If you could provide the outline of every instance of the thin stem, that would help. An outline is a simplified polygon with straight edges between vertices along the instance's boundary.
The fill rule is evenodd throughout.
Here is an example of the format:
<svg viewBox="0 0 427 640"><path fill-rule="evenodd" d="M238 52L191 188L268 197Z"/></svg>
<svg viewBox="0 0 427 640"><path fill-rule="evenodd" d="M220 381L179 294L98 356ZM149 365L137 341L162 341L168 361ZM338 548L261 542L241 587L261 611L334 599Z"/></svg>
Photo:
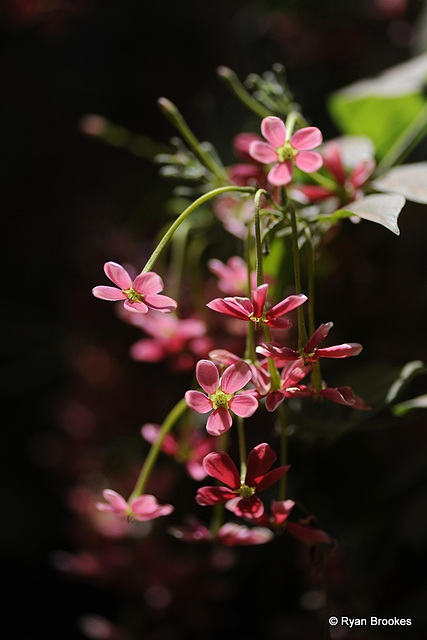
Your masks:
<svg viewBox="0 0 427 640"><path fill-rule="evenodd" d="M154 466L161 449L161 447L166 436L171 430L175 424L188 407L184 397L173 407L173 408L166 417L162 425L157 441L152 445L146 458L132 493L129 498L129 503L135 498L143 494L151 472Z"/></svg>
<svg viewBox="0 0 427 640"><path fill-rule="evenodd" d="M245 354L245 359L255 362L256 358L255 345L255 327L253 323L249 321L247 332ZM247 268L247 283L248 297L251 297L252 282L251 281L252 266L251 253L251 238L250 227L249 225L245 246L245 252Z"/></svg>
<svg viewBox="0 0 427 640"><path fill-rule="evenodd" d="M182 135L186 141L206 167L222 182L228 182L228 178L227 174L222 166L220 166L204 148L190 129L176 106L169 100L162 97L157 101L162 111L166 116Z"/></svg>
<svg viewBox="0 0 427 640"><path fill-rule="evenodd" d="M308 297L308 318L309 334L312 335L316 329L315 322L315 269L314 250L310 230L306 226L305 231L307 242L306 244L308 248L308 281L307 285Z"/></svg>
<svg viewBox="0 0 427 640"><path fill-rule="evenodd" d="M255 233L256 255L256 268L257 286L263 285L264 281L263 266L262 259L263 261L262 248L261 236L260 221L260 199L262 195L268 196L268 193L263 189L259 189L256 193L254 199L254 221Z"/></svg>
<svg viewBox="0 0 427 640"><path fill-rule="evenodd" d="M286 119L285 125L286 131L286 136L287 140L289 140L293 134L293 130L298 119L300 115L299 113L295 111L291 111L288 115Z"/></svg>
<svg viewBox="0 0 427 640"><path fill-rule="evenodd" d="M235 72L225 66L221 66L216 70L219 77L224 80L227 85L238 99L250 110L262 118L274 115L274 113L265 107L255 99L252 96L245 88L240 81Z"/></svg>
<svg viewBox="0 0 427 640"><path fill-rule="evenodd" d="M296 293L298 294L302 293L299 250L298 237L298 232L295 209L292 203L288 202L288 210L290 214L292 231L293 261ZM308 339L305 324L303 308L300 305L297 309L298 329L298 345L299 349L303 348L307 342Z"/></svg>
<svg viewBox="0 0 427 640"><path fill-rule="evenodd" d="M141 273L145 273L151 270L162 251L168 243L175 232L185 219L197 208L209 200L224 193L232 191L251 194L255 191L254 187L239 187L231 185L215 188L214 189L202 195L186 208L172 224L166 232L153 252L146 264Z"/></svg>
<svg viewBox="0 0 427 640"><path fill-rule="evenodd" d="M247 454L246 443L244 427L244 421L242 417L236 416L237 420L238 442L239 446L240 466L240 471L242 483L244 481L246 474L247 466L246 468Z"/></svg>

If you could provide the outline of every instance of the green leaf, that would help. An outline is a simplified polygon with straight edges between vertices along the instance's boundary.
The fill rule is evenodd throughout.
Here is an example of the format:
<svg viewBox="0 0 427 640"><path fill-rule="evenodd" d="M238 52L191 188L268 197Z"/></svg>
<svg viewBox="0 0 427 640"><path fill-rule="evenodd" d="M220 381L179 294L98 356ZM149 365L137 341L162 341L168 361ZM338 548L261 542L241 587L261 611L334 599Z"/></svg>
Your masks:
<svg viewBox="0 0 427 640"><path fill-rule="evenodd" d="M344 134L365 135L372 139L376 148L378 160L383 157L394 143L408 128L426 104L426 97L423 90L427 74L427 54L423 54L405 63L396 66L384 72L376 78L364 80L353 84L332 94L328 101L328 106L331 117Z"/></svg>
<svg viewBox="0 0 427 640"><path fill-rule="evenodd" d="M427 409L427 394L396 404L392 409L393 415L400 417L404 415L408 412L414 409Z"/></svg>

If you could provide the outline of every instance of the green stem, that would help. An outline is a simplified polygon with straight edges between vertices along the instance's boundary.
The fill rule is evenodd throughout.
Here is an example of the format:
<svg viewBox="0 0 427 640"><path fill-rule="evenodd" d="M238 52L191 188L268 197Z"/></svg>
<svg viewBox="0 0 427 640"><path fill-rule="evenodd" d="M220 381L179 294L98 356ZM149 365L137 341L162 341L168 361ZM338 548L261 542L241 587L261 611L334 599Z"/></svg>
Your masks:
<svg viewBox="0 0 427 640"><path fill-rule="evenodd" d="M314 275L315 269L314 250L310 230L306 226L305 232L308 250L308 281L307 285L308 297L308 318L309 334L312 335L316 329L315 322L315 286L314 282L315 278Z"/></svg>
<svg viewBox="0 0 427 640"><path fill-rule="evenodd" d="M157 101L162 111L170 121L177 129L205 166L222 182L228 182L228 177L224 168L217 163L201 144L190 129L176 106L169 100L163 97Z"/></svg>
<svg viewBox="0 0 427 640"><path fill-rule="evenodd" d="M240 81L234 71L225 66L221 66L217 69L217 73L220 78L224 80L227 85L238 99L250 110L258 116L262 118L274 115L274 113L265 107L255 99L252 96L245 88Z"/></svg>
<svg viewBox="0 0 427 640"><path fill-rule="evenodd" d="M254 199L254 221L255 233L256 255L256 267L257 287L264 283L262 247L261 237L260 220L260 199L262 195L268 196L268 193L263 189L259 189L256 193Z"/></svg>
<svg viewBox="0 0 427 640"><path fill-rule="evenodd" d="M161 447L166 436L171 430L175 424L188 407L184 397L173 407L173 408L166 417L162 425L157 441L152 445L146 458L134 488L129 498L129 503L135 498L143 494L151 472L154 466L161 449Z"/></svg>
<svg viewBox="0 0 427 640"><path fill-rule="evenodd" d="M146 264L141 273L145 273L151 270L162 251L168 243L175 232L185 219L196 209L210 199L227 192L239 192L251 194L255 191L254 187L239 187L231 185L215 188L214 189L202 195L184 210L169 228L153 252Z"/></svg>
<svg viewBox="0 0 427 640"><path fill-rule="evenodd" d="M242 417L236 415L237 421L237 425L238 439L240 462L240 467L241 481L243 482L245 478L247 468L246 464L247 460L247 454L245 434L244 427L244 421Z"/></svg>
<svg viewBox="0 0 427 640"><path fill-rule="evenodd" d="M286 131L286 139L289 140L292 136L295 125L300 115L299 113L295 111L291 111L288 115L286 119L285 125Z"/></svg>
<svg viewBox="0 0 427 640"><path fill-rule="evenodd" d="M245 354L245 359L254 362L256 361L255 342L255 327L253 322L249 322L247 332ZM252 282L251 281L252 266L251 253L251 230L249 225L245 246L245 253L247 268L247 283L248 297L251 297Z"/></svg>
<svg viewBox="0 0 427 640"><path fill-rule="evenodd" d="M379 176L393 166L401 163L411 151L427 134L427 104L419 112L409 125L398 138L383 158L378 164L375 171L375 176Z"/></svg>
<svg viewBox="0 0 427 640"><path fill-rule="evenodd" d="M298 232L295 209L292 203L288 202L288 210L290 214L292 233L293 259L296 294L302 293L299 250L298 237ZM298 348L301 349L306 345L308 339L306 330L303 310L301 305L297 308L298 330Z"/></svg>

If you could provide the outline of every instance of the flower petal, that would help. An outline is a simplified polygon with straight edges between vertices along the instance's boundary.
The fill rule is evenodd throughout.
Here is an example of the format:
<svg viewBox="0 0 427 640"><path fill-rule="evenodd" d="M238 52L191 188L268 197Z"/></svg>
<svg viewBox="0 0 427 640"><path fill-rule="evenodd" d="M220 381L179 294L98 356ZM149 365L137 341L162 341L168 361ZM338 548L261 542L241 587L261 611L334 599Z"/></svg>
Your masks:
<svg viewBox="0 0 427 640"><path fill-rule="evenodd" d="M135 520L142 521L148 521L163 516L169 515L175 509L171 504L160 505L155 497L149 494L146 494L132 500L130 507Z"/></svg>
<svg viewBox="0 0 427 640"><path fill-rule="evenodd" d="M326 338L333 325L332 321L327 323L322 323L311 336L304 348L304 353L308 354L314 351L322 341Z"/></svg>
<svg viewBox="0 0 427 640"><path fill-rule="evenodd" d="M235 493L227 487L214 487L208 486L199 488L196 494L195 498L197 503L202 506L210 506L215 504L224 503L231 499L235 497Z"/></svg>
<svg viewBox="0 0 427 640"><path fill-rule="evenodd" d="M269 320L275 319L293 310L298 307L302 304L307 300L307 296L303 294L295 294L287 297L283 300L274 306L267 312L266 317Z"/></svg>
<svg viewBox="0 0 427 640"><path fill-rule="evenodd" d="M271 392L267 395L266 400L265 406L268 412L272 412L284 401L285 397L284 393L280 390L276 390Z"/></svg>
<svg viewBox="0 0 427 640"><path fill-rule="evenodd" d="M116 513L121 513L125 514L128 510L128 504L126 500L119 494L113 490L107 489L103 491L103 496L106 501L110 503Z"/></svg>
<svg viewBox="0 0 427 640"><path fill-rule="evenodd" d="M265 474L265 475L257 485L257 492L260 492L276 483L286 474L290 467L290 465L285 466L281 466L274 469Z"/></svg>
<svg viewBox="0 0 427 640"><path fill-rule="evenodd" d="M357 343L344 343L344 344L318 349L316 353L316 357L333 358L343 358L357 355L361 352L363 348L361 344Z"/></svg>
<svg viewBox="0 0 427 640"><path fill-rule="evenodd" d="M293 147L298 150L305 150L312 149L320 145L323 141L323 137L321 131L316 127L307 127L299 130L292 136L290 142Z"/></svg>
<svg viewBox="0 0 427 640"><path fill-rule="evenodd" d="M286 128L284 122L279 118L274 116L270 116L263 119L261 123L261 131L263 135L270 144L274 147L280 147L284 145L286 140Z"/></svg>
<svg viewBox="0 0 427 640"><path fill-rule="evenodd" d="M208 412L212 410L212 403L206 395L199 391L190 390L185 393L185 399L188 406L195 411L203 414Z"/></svg>
<svg viewBox="0 0 427 640"><path fill-rule="evenodd" d="M114 301L126 299L126 295L124 294L122 290L115 287L100 285L102 286L97 286L92 289L92 294L96 297L103 300Z"/></svg>
<svg viewBox="0 0 427 640"><path fill-rule="evenodd" d="M196 368L196 377L198 382L203 389L207 394L211 394L215 393L218 389L219 385L219 375L217 366L209 360L202 359L197 363Z"/></svg>
<svg viewBox="0 0 427 640"><path fill-rule="evenodd" d="M130 348L129 352L131 357L132 358L137 361L152 362L158 362L164 359L166 353L162 343L154 339L141 339L133 344Z"/></svg>
<svg viewBox="0 0 427 640"><path fill-rule="evenodd" d="M247 500L240 499L231 501L227 503L226 507L231 511L238 517L243 517L249 519L257 519L261 517L264 512L264 506L262 501L255 495L253 495Z"/></svg>
<svg viewBox="0 0 427 640"><path fill-rule="evenodd" d="M264 284L259 286L251 292L252 296L253 308L253 315L256 317L261 317L263 314L266 297L267 294L268 284Z"/></svg>
<svg viewBox="0 0 427 640"><path fill-rule="evenodd" d="M208 418L206 426L206 430L209 434L213 436L217 436L221 435L230 429L232 422L232 418L228 410L224 407L220 407L214 411Z"/></svg>
<svg viewBox="0 0 427 640"><path fill-rule="evenodd" d="M295 158L295 163L299 169L305 172L310 173L318 171L322 167L323 163L322 157L319 153L311 151L300 151Z"/></svg>
<svg viewBox="0 0 427 640"><path fill-rule="evenodd" d="M108 278L121 289L129 289L133 283L129 274L123 266L117 263L111 261L104 264L104 271Z"/></svg>
<svg viewBox="0 0 427 640"><path fill-rule="evenodd" d="M229 454L223 451L215 451L206 455L203 461L203 466L207 474L222 482L228 486L234 489L240 488L240 476L236 466Z"/></svg>
<svg viewBox="0 0 427 640"><path fill-rule="evenodd" d="M255 141L250 144L249 151L252 158L257 161L264 164L268 164L272 162L276 162L278 160L278 156L276 151L270 144L260 141Z"/></svg>
<svg viewBox="0 0 427 640"><path fill-rule="evenodd" d="M276 461L277 456L273 449L266 443L261 443L251 450L248 456L247 465L247 470L245 479L245 483L249 486L256 486L272 465Z"/></svg>
<svg viewBox="0 0 427 640"><path fill-rule="evenodd" d="M125 300L124 305L124 306L127 310L132 312L135 313L140 313L144 314L148 313L148 309L147 305L143 302L141 300L141 302Z"/></svg>
<svg viewBox="0 0 427 640"><path fill-rule="evenodd" d="M156 294L149 294L145 296L144 300L148 307L158 311L169 312L169 313L175 310L177 306L177 302L168 296Z"/></svg>
<svg viewBox="0 0 427 640"><path fill-rule="evenodd" d="M246 362L240 361L227 367L221 379L221 390L227 394L234 393L244 387L252 378L252 374L249 366Z"/></svg>
<svg viewBox="0 0 427 640"><path fill-rule="evenodd" d="M218 298L213 300L205 305L209 308L215 311L229 315L244 320L248 320L251 313L253 313L253 306L249 298L236 298L229 297L225 298Z"/></svg>
<svg viewBox="0 0 427 640"><path fill-rule="evenodd" d="M275 186L283 186L291 182L293 173L293 166L292 162L287 160L287 161L280 163L275 164L269 172L267 178L270 183Z"/></svg>
<svg viewBox="0 0 427 640"><path fill-rule="evenodd" d="M163 290L164 286L163 282L161 278L157 273L153 272L146 272L138 275L135 279L133 283L133 288L139 293L145 295L152 294L156 294Z"/></svg>
<svg viewBox="0 0 427 640"><path fill-rule="evenodd" d="M238 394L233 397L229 404L231 410L237 415L241 417L249 417L254 414L258 407L258 401L254 395L248 394Z"/></svg>
<svg viewBox="0 0 427 640"><path fill-rule="evenodd" d="M274 518L276 524L282 524L288 517L295 504L295 501L288 499L290 500L278 501L272 501L271 512Z"/></svg>

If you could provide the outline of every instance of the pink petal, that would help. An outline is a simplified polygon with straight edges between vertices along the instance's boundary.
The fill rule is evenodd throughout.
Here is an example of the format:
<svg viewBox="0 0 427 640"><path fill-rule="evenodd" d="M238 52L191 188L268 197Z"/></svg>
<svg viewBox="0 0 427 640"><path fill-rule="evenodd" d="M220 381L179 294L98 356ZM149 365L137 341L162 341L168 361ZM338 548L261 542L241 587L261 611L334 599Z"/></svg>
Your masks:
<svg viewBox="0 0 427 640"><path fill-rule="evenodd" d="M286 130L284 122L279 118L274 116L270 116L263 119L261 123L261 131L263 135L270 144L274 147L280 147L284 145L286 141Z"/></svg>
<svg viewBox="0 0 427 640"><path fill-rule="evenodd" d="M357 189L365 183L374 171L376 164L374 160L362 162L355 167L353 172L350 177L350 181L353 186Z"/></svg>
<svg viewBox="0 0 427 640"><path fill-rule="evenodd" d="M115 301L120 300L126 299L126 296L121 289L118 289L115 287L100 285L102 286L97 286L92 289L92 294L96 297L103 300Z"/></svg>
<svg viewBox="0 0 427 640"><path fill-rule="evenodd" d="M144 439L151 444L156 443L159 437L160 432L161 428L160 425L149 423L145 423L141 428L141 434ZM161 450L168 455L173 456L177 454L179 449L179 445L175 438L172 434L167 434L164 438L161 446Z"/></svg>
<svg viewBox="0 0 427 640"><path fill-rule="evenodd" d="M317 357L332 358L343 358L357 355L361 352L363 348L361 344L355 343L344 343L344 344L332 346L326 348L318 349L316 355Z"/></svg>
<svg viewBox="0 0 427 640"><path fill-rule="evenodd" d="M247 470L245 479L245 483L249 486L256 486L261 479L270 468L277 458L276 454L270 446L266 442L258 445L249 452L247 463Z"/></svg>
<svg viewBox="0 0 427 640"><path fill-rule="evenodd" d="M255 141L250 144L249 151L252 158L261 163L266 164L277 161L278 157L277 153L271 145L261 141Z"/></svg>
<svg viewBox="0 0 427 640"><path fill-rule="evenodd" d="M233 397L229 404L231 410L237 415L241 417L249 417L254 414L258 407L258 402L256 398L252 395L248 394L238 394Z"/></svg>
<svg viewBox="0 0 427 640"><path fill-rule="evenodd" d="M240 499L236 501L231 501L231 503L227 503L226 507L231 509L236 516L245 518L250 519L258 519L263 515L264 511L264 506L261 500L254 494L249 500Z"/></svg>
<svg viewBox="0 0 427 640"><path fill-rule="evenodd" d="M198 489L195 499L197 503L202 506L210 506L215 504L224 503L231 499L235 497L235 492L226 487L202 487Z"/></svg>
<svg viewBox="0 0 427 640"><path fill-rule="evenodd" d="M285 398L284 393L280 390L276 390L271 392L267 396L265 406L268 412L272 412L283 402Z"/></svg>
<svg viewBox="0 0 427 640"><path fill-rule="evenodd" d="M344 185L347 177L342 160L340 148L338 144L334 142L329 142L324 148L323 154L324 162L324 167L334 176L339 185Z"/></svg>
<svg viewBox="0 0 427 640"><path fill-rule="evenodd" d="M236 489L240 488L240 476L235 464L229 455L223 451L218 451L207 454L203 461L203 466L207 474L222 482L228 486L236 490Z"/></svg>
<svg viewBox="0 0 427 640"><path fill-rule="evenodd" d="M227 367L221 379L221 390L227 394L234 393L242 388L251 380L252 376L250 368L248 364L242 361L240 361Z"/></svg>
<svg viewBox="0 0 427 640"><path fill-rule="evenodd" d="M206 305L209 308L215 311L229 315L240 319L247 320L249 319L249 315L253 312L253 306L251 301L247 298L234 298L229 297L225 298L218 298L213 300Z"/></svg>
<svg viewBox="0 0 427 640"><path fill-rule="evenodd" d="M219 436L229 430L232 424L232 418L228 410L224 407L220 407L214 411L208 418L206 426L206 430L210 435L215 436Z"/></svg>
<svg viewBox="0 0 427 640"><path fill-rule="evenodd" d="M196 366L196 377L198 382L203 389L207 394L211 394L215 393L218 389L219 385L219 375L217 367L215 364L208 360L203 359L198 362Z"/></svg>
<svg viewBox="0 0 427 640"><path fill-rule="evenodd" d="M305 172L310 173L318 171L322 167L323 163L322 157L319 153L311 151L302 151L297 154L295 161L298 168Z"/></svg>
<svg viewBox="0 0 427 640"><path fill-rule="evenodd" d="M168 515L174 510L173 506L169 504L164 505L160 505L154 496L147 494L139 497L133 500L130 506L135 519L139 521L145 521Z"/></svg>
<svg viewBox="0 0 427 640"><path fill-rule="evenodd" d="M323 137L321 131L316 127L307 127L301 129L294 134L290 140L291 144L295 149L300 150L305 150L312 149L320 145L323 141Z"/></svg>
<svg viewBox="0 0 427 640"><path fill-rule="evenodd" d="M154 272L146 272L138 275L135 279L133 283L133 288L139 293L145 295L152 294L156 294L163 290L164 286L163 282L160 276Z"/></svg>
<svg viewBox="0 0 427 640"><path fill-rule="evenodd" d="M116 512L120 512L124 514L128 511L128 503L121 495L114 491L109 489L103 490L103 496L106 501L109 502Z"/></svg>
<svg viewBox="0 0 427 640"><path fill-rule="evenodd" d="M219 541L223 544L229 546L248 545L263 544L269 542L274 536L273 532L265 527L260 527L258 526L249 528L243 525L239 525L233 522L228 522L219 529L217 536Z"/></svg>
<svg viewBox="0 0 427 640"><path fill-rule="evenodd" d="M272 185L277 186L283 186L288 184L292 180L293 170L293 165L291 161L287 160L285 162L279 163L274 165L268 174L267 179Z"/></svg>
<svg viewBox="0 0 427 640"><path fill-rule="evenodd" d="M348 385L347 387L335 388L326 388L321 391L321 395L332 401L336 403L345 405L350 406L356 404L356 399L352 390Z"/></svg>
<svg viewBox="0 0 427 640"><path fill-rule="evenodd" d="M133 344L130 349L130 356L135 360L149 362L160 362L165 356L165 351L161 343L153 339L142 339Z"/></svg>
<svg viewBox="0 0 427 640"><path fill-rule="evenodd" d="M283 501L273 501L272 503L271 512L274 517L276 524L282 524L288 517L295 504L294 500L287 500Z"/></svg>
<svg viewBox="0 0 427 640"><path fill-rule="evenodd" d="M297 294L289 296L274 306L267 312L266 317L268 319L275 319L293 310L298 307L302 304L307 300L307 296L303 294Z"/></svg>
<svg viewBox="0 0 427 640"><path fill-rule="evenodd" d="M266 324L268 324L271 328L280 329L287 329L293 326L291 321L285 318L268 318Z"/></svg>
<svg viewBox="0 0 427 640"><path fill-rule="evenodd" d="M257 287L252 293L253 311L253 315L256 317L262 317L268 288L268 284L264 284Z"/></svg>
<svg viewBox="0 0 427 640"><path fill-rule="evenodd" d="M291 522L293 523L288 523L286 529L289 533L303 542L310 545L318 543L322 544L333 545L334 543L333 539L326 533L324 531L307 526Z"/></svg>
<svg viewBox="0 0 427 640"><path fill-rule="evenodd" d="M313 334L308 341L303 351L307 354L312 353L318 346L327 336L333 325L332 321L327 323L322 323Z"/></svg>
<svg viewBox="0 0 427 640"><path fill-rule="evenodd" d="M203 414L208 412L212 410L212 403L207 396L199 391L190 390L185 393L185 399L188 406L193 410L199 413Z"/></svg>
<svg viewBox="0 0 427 640"><path fill-rule="evenodd" d="M104 271L108 278L121 289L128 289L132 286L132 281L129 273L125 270L123 266L117 263L111 261L104 264Z"/></svg>
<svg viewBox="0 0 427 640"><path fill-rule="evenodd" d="M169 312L169 313L175 310L177 306L177 302L168 296L155 294L147 294L144 299L144 300L148 307L158 311Z"/></svg>
<svg viewBox="0 0 427 640"><path fill-rule="evenodd" d="M129 311L135 313L140 313L144 314L148 313L148 309L147 305L143 302L132 302L126 299L124 303L124 307Z"/></svg>

